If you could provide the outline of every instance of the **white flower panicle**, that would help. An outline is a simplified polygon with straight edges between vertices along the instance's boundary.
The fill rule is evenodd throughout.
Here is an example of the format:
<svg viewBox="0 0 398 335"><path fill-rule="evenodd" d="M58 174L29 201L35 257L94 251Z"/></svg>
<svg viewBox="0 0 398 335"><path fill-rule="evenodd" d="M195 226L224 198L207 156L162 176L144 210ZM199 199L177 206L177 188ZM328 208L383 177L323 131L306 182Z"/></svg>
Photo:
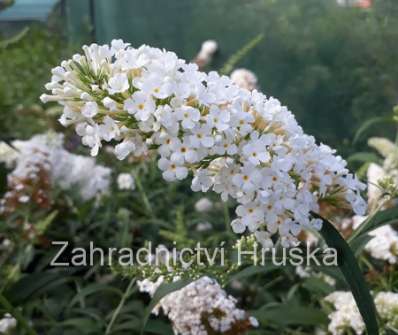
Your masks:
<svg viewBox="0 0 398 335"><path fill-rule="evenodd" d="M155 308L153 313L158 314L160 310L169 318L172 323L175 334L188 335L194 335L221 334L225 333L232 334L245 334L250 328L258 326L258 321L253 317L249 317L246 312L236 307L236 299L226 293L217 282L208 277L202 277L179 290L171 293L161 299L159 303ZM141 292L147 292L152 296L163 281L161 276L155 283L147 279L137 282Z"/></svg>
<svg viewBox="0 0 398 335"><path fill-rule="evenodd" d="M19 208L26 205L32 206L36 206L42 209L49 209L51 206L51 200L50 191L51 187L50 174L51 165L47 154L37 149L28 153L22 154L15 150L15 154L13 160L9 162L9 168L15 163L15 168L7 177L7 191L0 200L0 214L7 216L13 213ZM25 228L30 231L30 224L27 224Z"/></svg>
<svg viewBox="0 0 398 335"><path fill-rule="evenodd" d="M333 204L354 210L358 214L364 213L366 204L359 194L364 187L347 169L345 161L326 145L317 145L313 137L305 135L292 114L277 99L269 98L255 90L251 92L234 85L230 78L211 72L207 74L200 72L196 64L188 64L171 52L145 46L135 49L120 40L115 40L109 45L83 46L84 55L77 54L54 69L51 82L45 85L52 95L41 95L42 102L56 101L65 107L60 122L66 126L74 124L84 144L90 147L92 155L96 155L104 142L116 141L115 152L119 159L124 159L130 154L140 156L152 149L157 149L160 156L158 164L166 181L185 179L189 173L193 173L192 190L205 192L212 190L220 194L224 201L231 197L238 201L237 218L232 223L233 230L240 233L248 230L256 235L265 245L270 245L271 237L279 232L283 245L289 245L297 241L296 235L305 227L320 228L320 221L312 218L311 211L318 212L320 202L332 200Z"/></svg>
<svg viewBox="0 0 398 335"><path fill-rule="evenodd" d="M357 335L363 334L365 329L365 325L354 300L351 292L336 291L326 297L325 301L329 302L334 305L335 310L329 316L330 321L328 329L332 335L343 335L352 330Z"/></svg>
<svg viewBox="0 0 398 335"><path fill-rule="evenodd" d="M376 295L375 301L376 307L381 319L385 322L386 327L394 329L398 329L398 293L388 292L381 292Z"/></svg>
<svg viewBox="0 0 398 335"><path fill-rule="evenodd" d="M205 213L210 211L213 209L214 205L212 201L205 197L202 197L196 202L194 206L196 211L200 213Z"/></svg>
<svg viewBox="0 0 398 335"><path fill-rule="evenodd" d="M56 185L64 190L76 189L83 200L88 200L109 190L111 170L103 166L97 164L93 158L70 153L63 148L63 136L60 134L44 134L42 135L37 135L26 141L15 140L12 144L16 149L17 154L14 160L15 168L10 175L10 179L20 180L26 178L34 180L42 168L49 173L52 185Z"/></svg>
<svg viewBox="0 0 398 335"><path fill-rule="evenodd" d="M357 335L361 335L365 333L365 325L362 319L351 292L336 291L325 298L326 301L332 303L335 309L329 316L330 322L328 328L332 335L342 335L353 332ZM388 292L378 292L374 299L377 312L380 317L382 330L386 329L389 327L395 329L398 325L398 293Z"/></svg>

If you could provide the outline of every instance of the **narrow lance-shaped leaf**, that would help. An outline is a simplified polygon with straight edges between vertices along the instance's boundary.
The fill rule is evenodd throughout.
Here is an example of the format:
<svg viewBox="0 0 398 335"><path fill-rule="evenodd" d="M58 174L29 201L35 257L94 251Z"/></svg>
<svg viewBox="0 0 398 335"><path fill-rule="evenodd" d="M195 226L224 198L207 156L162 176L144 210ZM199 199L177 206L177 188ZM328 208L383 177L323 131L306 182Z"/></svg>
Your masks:
<svg viewBox="0 0 398 335"><path fill-rule="evenodd" d="M354 142L354 144L360 140L365 132L370 128L376 125L376 124L389 123L393 122L393 118L389 116L382 116L380 117L375 117L368 120L358 129L354 137L353 144Z"/></svg>
<svg viewBox="0 0 398 335"><path fill-rule="evenodd" d="M371 216L370 216L357 228L349 239L349 243L352 244L356 239L360 238L363 234L368 233L373 230L388 224L393 224L398 222L398 207L392 207L378 212Z"/></svg>
<svg viewBox="0 0 398 335"><path fill-rule="evenodd" d="M376 310L373 299L360 268L352 251L347 243L333 225L327 220L314 213L313 216L322 220L323 224L321 231L321 234L329 247L335 248L337 250L339 259L339 267L344 276L345 279L350 288L362 317L365 323L367 331L369 335L379 335L376 313Z"/></svg>

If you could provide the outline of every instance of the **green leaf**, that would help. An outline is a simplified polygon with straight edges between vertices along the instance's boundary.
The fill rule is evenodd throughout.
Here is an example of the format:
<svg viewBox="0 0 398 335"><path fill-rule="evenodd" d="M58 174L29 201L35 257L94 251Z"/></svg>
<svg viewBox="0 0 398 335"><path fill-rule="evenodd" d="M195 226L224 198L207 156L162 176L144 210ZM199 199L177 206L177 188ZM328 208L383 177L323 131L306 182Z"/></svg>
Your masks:
<svg viewBox="0 0 398 335"><path fill-rule="evenodd" d="M144 334L146 324L147 324L150 315L155 306L157 305L162 298L169 294L173 292L181 289L193 281L192 279L183 279L178 281L170 283L165 283L160 286L156 291L151 301L144 314L143 321L142 329L141 330L141 334Z"/></svg>
<svg viewBox="0 0 398 335"><path fill-rule="evenodd" d="M6 48L11 45L17 43L26 36L30 29L29 27L24 27L22 30L15 35L7 39L3 40L0 41L0 48Z"/></svg>
<svg viewBox="0 0 398 335"><path fill-rule="evenodd" d="M350 242L349 243L350 246L356 257L357 256L362 252L362 251L366 245L372 238L373 237L368 234L364 234L359 236L358 237Z"/></svg>
<svg viewBox="0 0 398 335"><path fill-rule="evenodd" d="M358 152L348 157L347 160L349 163L356 162L364 163L373 162L377 162L380 160L378 156L375 153L371 152Z"/></svg>
<svg viewBox="0 0 398 335"><path fill-rule="evenodd" d="M313 212L313 216L322 220L323 224L320 234L322 235L329 247L337 249L339 260L339 267L344 276L347 283L350 288L362 317L366 325L368 334L375 335L379 334L376 316L376 309L370 292L360 268L350 247L333 225L333 224Z"/></svg>
<svg viewBox="0 0 398 335"><path fill-rule="evenodd" d="M100 295L98 294L103 293L107 292L112 293L118 296L122 295L120 291L117 289L110 286L106 284L96 283L90 285L79 291L71 301L70 300L69 307L70 307L74 305L80 301L81 299L85 299L86 297L91 295L93 294Z"/></svg>
<svg viewBox="0 0 398 335"><path fill-rule="evenodd" d="M325 282L323 279L314 277L310 277L310 278L305 279L302 284L302 286L308 290L308 291L324 296L329 294L333 292L334 288Z"/></svg>
<svg viewBox="0 0 398 335"><path fill-rule="evenodd" d="M89 334L91 333L100 331L98 322L95 322L97 321L86 318L72 318L60 323L65 327L71 327L76 329L82 334Z"/></svg>
<svg viewBox="0 0 398 335"><path fill-rule="evenodd" d="M331 277L336 280L337 283L335 284L340 284L344 285L345 284L345 280L343 275L338 267L333 266L317 265L313 265L312 268L317 271L321 272L326 275Z"/></svg>
<svg viewBox="0 0 398 335"><path fill-rule="evenodd" d="M285 302L287 303L268 306L266 306L257 311L251 314L263 324L277 324L281 326L285 327L289 325L313 325L326 324L328 319L322 310L316 308L299 305L289 302Z"/></svg>
<svg viewBox="0 0 398 335"><path fill-rule="evenodd" d="M229 58L219 71L220 74L225 75L229 75L239 62L257 46L264 38L264 34L258 34L245 45L235 53L231 56Z"/></svg>
<svg viewBox="0 0 398 335"><path fill-rule="evenodd" d="M133 334L133 330L139 329L140 325L141 324L139 319L134 319L134 320L121 323L115 326L112 331L111 334L118 334L122 331L130 331L132 335Z"/></svg>
<svg viewBox="0 0 398 335"><path fill-rule="evenodd" d="M390 116L380 116L382 117L378 117L372 118L364 122L362 126L358 129L354 137L353 144L357 143L359 140L364 134L368 129L377 124L384 123L389 123L394 122L393 118Z"/></svg>
<svg viewBox="0 0 398 335"><path fill-rule="evenodd" d="M60 274L53 272L47 272L43 273L36 273L27 275L23 277L9 289L6 293L7 298L13 303L11 304L18 305L26 301L35 293L52 282L60 278Z"/></svg>
<svg viewBox="0 0 398 335"><path fill-rule="evenodd" d="M375 214L367 218L354 232L349 239L349 243L352 245L359 242L354 241L364 234L388 224L393 224L398 222L398 207L391 207L393 208L388 208L384 210L376 212Z"/></svg>
<svg viewBox="0 0 398 335"><path fill-rule="evenodd" d="M232 282L234 280L238 280L252 276L257 274L262 273L262 274L267 273L279 268L278 266L271 264L264 266L254 266L256 265L249 266L231 276L228 281L228 283Z"/></svg>
<svg viewBox="0 0 398 335"><path fill-rule="evenodd" d="M146 330L146 332L155 334L164 335L172 335L174 334L172 329L170 325L160 320L150 320L147 325Z"/></svg>
<svg viewBox="0 0 398 335"><path fill-rule="evenodd" d="M47 229L54 220L58 213L58 211L53 211L47 216L46 217L35 224L35 227L38 233L41 235L45 233Z"/></svg>

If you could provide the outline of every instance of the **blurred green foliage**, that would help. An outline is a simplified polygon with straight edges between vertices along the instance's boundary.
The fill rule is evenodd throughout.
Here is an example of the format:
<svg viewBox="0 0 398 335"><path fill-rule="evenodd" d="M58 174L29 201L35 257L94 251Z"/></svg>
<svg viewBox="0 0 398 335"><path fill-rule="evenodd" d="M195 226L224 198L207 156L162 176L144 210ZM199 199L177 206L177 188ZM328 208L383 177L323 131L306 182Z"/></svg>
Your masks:
<svg viewBox="0 0 398 335"><path fill-rule="evenodd" d="M14 0L0 0L0 11L5 9L10 6L14 3Z"/></svg>
<svg viewBox="0 0 398 335"><path fill-rule="evenodd" d="M40 102L39 97L43 91L43 86L49 79L51 75L50 70L59 63L67 49L64 41L57 32L53 32L49 30L44 26L32 26L26 33L20 34L19 38L2 38L0 45L0 128L1 138L26 138L35 133L42 131L46 129L45 115L42 110L37 104Z"/></svg>
<svg viewBox="0 0 398 335"><path fill-rule="evenodd" d="M266 19L269 27L267 31L263 49L245 59L245 66L262 69L258 74L265 91L278 97L292 109L307 132L315 135L318 139L338 148L345 154L356 149L347 147L355 131L366 119L376 115L388 114L398 97L398 73L395 64L398 57L398 50L392 46L398 43L398 2L389 0L375 1L374 8L368 11L355 8L338 7L333 2L311 0L301 1L279 0L273 2L267 9Z"/></svg>

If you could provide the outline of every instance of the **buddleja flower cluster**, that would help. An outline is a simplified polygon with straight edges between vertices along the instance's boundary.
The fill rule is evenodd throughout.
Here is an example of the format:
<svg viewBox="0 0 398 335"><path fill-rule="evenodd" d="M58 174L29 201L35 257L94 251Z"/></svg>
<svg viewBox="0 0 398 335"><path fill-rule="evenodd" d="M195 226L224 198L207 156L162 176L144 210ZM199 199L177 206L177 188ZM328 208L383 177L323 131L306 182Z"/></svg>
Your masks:
<svg viewBox="0 0 398 335"><path fill-rule="evenodd" d="M195 64L188 64L171 52L145 46L135 49L120 40L115 40L109 45L83 46L84 54L77 54L52 70L52 80L46 86L52 95L41 95L42 102L55 101L64 106L63 114L59 121L65 126L74 125L84 144L90 147L92 155L96 155L104 142L116 142L114 150L117 157L122 160L131 154L140 156L155 148L160 156L158 164L166 181L182 180L193 173L192 190L205 192L212 190L220 194L223 200L234 198L238 201L237 218L231 223L235 233L252 232L266 247L272 244L271 236L279 232L283 246L293 243L301 230L307 227L320 229L320 220L311 219L311 211L318 212L320 203L326 201L343 208L352 209L357 213L364 213L366 205L359 193L364 187L346 168L346 163L326 145L317 145L313 137L305 135L292 114L274 98L269 98L255 90L251 92L234 85L229 78L213 72L207 74L200 72Z"/></svg>
<svg viewBox="0 0 398 335"><path fill-rule="evenodd" d="M398 232L389 225L386 225L376 229L369 233L372 237L365 247L365 250L368 251L373 258L382 260L387 262L391 264L396 264L398 261Z"/></svg>
<svg viewBox="0 0 398 335"><path fill-rule="evenodd" d="M365 330L365 326L357 307L351 292L336 291L325 298L326 301L332 303L335 309L329 316L330 322L328 329L334 335L341 335L354 332L354 334L359 335L364 334ZM386 329L396 329L398 326L398 293L388 292L380 292L374 297L375 305L381 320L382 328L382 334L385 334Z"/></svg>
<svg viewBox="0 0 398 335"><path fill-rule="evenodd" d="M161 299L159 303L155 308L153 313L158 314L161 309L172 322L173 328L175 334L191 334L196 335L219 334L246 334L249 329L258 326L258 321L253 317L249 317L246 312L236 307L236 299L225 292L217 282L208 277L202 277L179 290L171 293ZM140 291L149 293L152 296L163 281L163 277L159 277L157 281L153 282L147 279L138 282Z"/></svg>
<svg viewBox="0 0 398 335"><path fill-rule="evenodd" d="M51 206L51 197L50 193L51 187L50 175L51 163L49 162L47 154L41 151L31 152L27 155L22 155L18 157L18 152L9 147L11 155L0 156L0 161L8 162L9 165L12 165L11 157L17 162L15 168L8 176L7 181L7 191L2 199L0 199L0 214L7 216L12 214L19 208L25 205L34 206L38 209L48 210ZM26 228L28 235L31 233L32 227L28 226Z"/></svg>
<svg viewBox="0 0 398 335"><path fill-rule="evenodd" d="M64 190L69 190L73 188L83 200L89 200L99 195L104 193L108 190L110 183L111 170L103 166L97 164L93 158L72 154L63 148L63 136L60 134L44 134L42 135L37 135L26 141L17 140L12 142L12 146L5 150L3 145L3 152L0 156L0 161L5 161L9 165L14 167L8 178L9 192L6 193L3 202L18 195L17 202L22 203L34 202L47 208L49 204L49 193L52 186L56 186Z"/></svg>

